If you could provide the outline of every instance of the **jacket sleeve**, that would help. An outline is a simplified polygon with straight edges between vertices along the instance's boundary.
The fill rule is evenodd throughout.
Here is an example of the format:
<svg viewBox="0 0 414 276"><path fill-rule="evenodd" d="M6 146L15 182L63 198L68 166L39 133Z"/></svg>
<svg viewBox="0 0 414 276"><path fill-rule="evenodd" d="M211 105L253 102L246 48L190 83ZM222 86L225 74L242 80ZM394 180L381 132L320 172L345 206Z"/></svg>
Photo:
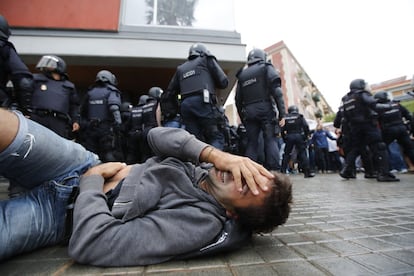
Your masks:
<svg viewBox="0 0 414 276"><path fill-rule="evenodd" d="M214 80L215 84L217 88L222 89L226 88L228 85L228 78L220 66L217 62L215 58L209 57L207 57L208 67L211 73Z"/></svg>
<svg viewBox="0 0 414 276"><path fill-rule="evenodd" d="M117 219L111 213L107 205L105 196L102 191L104 179L97 174L81 178L80 193L75 204L73 233L69 242L68 253L76 261L83 264L112 267L119 266L127 266L146 265L164 262L173 258L178 255L193 251L208 244L222 228L222 222L207 214L201 209L189 204L183 204L173 208L163 208L158 210L155 206L141 215L129 220ZM174 181L174 179L169 180L164 177L164 181ZM176 198L168 198L172 200L179 200Z"/></svg>
<svg viewBox="0 0 414 276"><path fill-rule="evenodd" d="M280 120L285 117L286 114L284 100L283 96L283 92L281 88L281 80L279 74L271 64L266 64L266 69L267 75L266 77L268 81L268 87L271 96L274 100L278 109L279 119Z"/></svg>
<svg viewBox="0 0 414 276"><path fill-rule="evenodd" d="M184 161L189 161L196 165L199 164L199 157L203 149L209 145L195 138L196 137L185 130L178 128L161 127L157 127L150 130L147 137L148 143L155 154L156 155L162 157L175 157L180 159Z"/></svg>

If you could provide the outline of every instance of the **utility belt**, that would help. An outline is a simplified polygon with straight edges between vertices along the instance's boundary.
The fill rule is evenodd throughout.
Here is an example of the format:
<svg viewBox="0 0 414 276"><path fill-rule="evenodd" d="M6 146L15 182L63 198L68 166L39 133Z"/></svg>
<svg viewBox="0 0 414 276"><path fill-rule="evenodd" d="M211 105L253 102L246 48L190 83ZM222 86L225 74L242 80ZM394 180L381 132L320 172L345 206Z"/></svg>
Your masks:
<svg viewBox="0 0 414 276"><path fill-rule="evenodd" d="M190 97L197 96L203 96L204 90L205 89L200 89L202 90L193 91L195 92L190 92L183 94L181 94L181 100L183 100ZM215 94L214 94L210 92L209 91L209 96L210 98L214 98L215 96Z"/></svg>
<svg viewBox="0 0 414 276"><path fill-rule="evenodd" d="M97 118L93 118L88 120L88 125L92 127L96 127L102 124L108 124L111 122L108 120L104 120Z"/></svg>
<svg viewBox="0 0 414 276"><path fill-rule="evenodd" d="M244 106L255 103L264 102L262 103L268 102L272 102L268 99L256 99L248 102L244 102L242 103Z"/></svg>
<svg viewBox="0 0 414 276"><path fill-rule="evenodd" d="M53 117L57 118L70 122L70 118L68 115L61 112L56 111L47 109L38 109L36 108L32 110L32 113L42 117Z"/></svg>

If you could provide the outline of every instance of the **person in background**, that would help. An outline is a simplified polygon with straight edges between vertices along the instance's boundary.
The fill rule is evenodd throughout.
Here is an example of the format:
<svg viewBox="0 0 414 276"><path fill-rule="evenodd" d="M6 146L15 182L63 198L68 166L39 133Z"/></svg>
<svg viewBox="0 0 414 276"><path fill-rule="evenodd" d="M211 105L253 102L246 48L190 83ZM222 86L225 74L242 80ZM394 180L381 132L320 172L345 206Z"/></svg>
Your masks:
<svg viewBox="0 0 414 276"><path fill-rule="evenodd" d="M70 139L74 139L74 133L78 132L80 128L80 116L79 112L80 104L80 100L75 85L69 79L67 72L67 67L66 63L61 57L54 55L43 55L35 67L42 73L34 74L34 88L30 106L31 106L30 118L35 121L49 128L63 137Z"/></svg>
<svg viewBox="0 0 414 276"><path fill-rule="evenodd" d="M236 105L239 116L245 126L248 139L245 156L257 161L259 160L259 141L260 135L262 135L264 152L264 166L269 169L276 170L280 170L279 149L275 136L275 132L276 126L284 126L285 108L280 76L271 63L267 62L267 55L262 49L254 49L249 52L247 59L247 66L236 74L238 80L236 89L235 100ZM278 113L278 118L275 117Z"/></svg>
<svg viewBox="0 0 414 276"><path fill-rule="evenodd" d="M180 95L180 112L181 118L186 130L193 134L199 139L208 143L223 150L225 141L224 134L219 129L216 117L217 111L217 106L216 89L225 89L228 85L228 78L218 63L216 57L210 53L204 44L200 43L195 43L190 47L187 61L177 67L177 69L168 86L167 91L169 95L178 100L178 95Z"/></svg>
<svg viewBox="0 0 414 276"><path fill-rule="evenodd" d="M332 140L336 140L336 137L332 136L329 132L324 129L322 124L318 123L316 127L316 129L312 136L311 140L311 144L315 145L314 146L315 152L316 165L318 169L322 173L326 173L328 169L329 159L329 148L328 139Z"/></svg>
<svg viewBox="0 0 414 276"><path fill-rule="evenodd" d="M30 107L33 90L33 76L26 65L19 56L15 47L9 40L11 33L8 22L4 16L0 15L0 107L15 109L17 108L27 114Z"/></svg>
<svg viewBox="0 0 414 276"><path fill-rule="evenodd" d="M384 91L380 91L375 94L374 97L379 103L384 104L391 104L391 109L384 112L378 114L378 118L381 129L382 137L384 142L388 146L394 141L396 141L403 151L403 155L407 156L410 161L414 164L414 149L413 144L410 138L410 131L408 126L413 119L409 111L403 106L399 102L391 101L390 97L388 92Z"/></svg>
<svg viewBox="0 0 414 276"><path fill-rule="evenodd" d="M346 179L355 178L355 160L361 151L361 147L369 147L374 157L374 162L377 166L378 173L377 177L377 181L382 182L387 182L400 181L389 171L389 158L386 144L383 142L376 115L392 109L391 103L378 103L376 99L370 94L370 88L367 82L362 79L356 79L350 82L350 90L346 95L342 97L342 104L343 116L345 117L350 129L350 139L351 147L350 151L346 156L344 168L340 171L340 176Z"/></svg>
<svg viewBox="0 0 414 276"><path fill-rule="evenodd" d="M285 124L282 129L282 136L285 142L285 148L282 162L281 173L287 173L288 165L295 147L298 158L299 165L303 171L305 178L314 177L315 175L310 169L309 161L306 148L310 130L309 131L309 126L302 114L300 114L297 106L293 105L288 107L288 113L285 118Z"/></svg>
<svg viewBox="0 0 414 276"><path fill-rule="evenodd" d="M106 162L111 161L124 160L117 153L122 150L116 145L120 145L118 138L122 123L120 108L122 103L121 98L121 93L117 87L117 80L115 75L111 72L107 70L102 70L97 73L95 83L89 89L84 100L82 107L82 116L86 121L82 137L82 144L89 150L98 154L101 160Z"/></svg>

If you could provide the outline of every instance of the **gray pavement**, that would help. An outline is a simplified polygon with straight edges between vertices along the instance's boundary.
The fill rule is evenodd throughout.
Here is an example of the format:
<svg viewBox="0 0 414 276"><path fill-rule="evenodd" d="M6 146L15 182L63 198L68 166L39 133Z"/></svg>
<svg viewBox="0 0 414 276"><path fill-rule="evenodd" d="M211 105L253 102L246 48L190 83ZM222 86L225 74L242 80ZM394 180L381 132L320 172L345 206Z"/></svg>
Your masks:
<svg viewBox="0 0 414 276"><path fill-rule="evenodd" d="M358 180L343 180L336 174L320 174L313 178L304 179L302 175L291 175L294 185L294 202L292 211L287 223L270 234L254 236L251 244L235 252L212 257L183 261L174 261L163 264L139 267L102 268L76 264L68 257L65 247L59 246L43 249L11 259L0 264L0 275L120 275L124 274L141 275L345 275L414 275L414 174L399 174L401 182L387 183L380 183L375 180L364 179L362 174L358 174ZM5 198L6 186L3 182L0 186L0 198Z"/></svg>

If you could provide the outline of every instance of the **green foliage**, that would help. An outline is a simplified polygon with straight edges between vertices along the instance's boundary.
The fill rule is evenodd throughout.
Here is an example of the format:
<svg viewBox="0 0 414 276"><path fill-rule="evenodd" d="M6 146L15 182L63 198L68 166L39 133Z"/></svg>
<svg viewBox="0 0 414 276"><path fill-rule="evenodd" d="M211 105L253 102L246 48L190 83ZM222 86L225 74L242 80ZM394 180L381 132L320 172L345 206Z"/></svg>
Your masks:
<svg viewBox="0 0 414 276"><path fill-rule="evenodd" d="M335 118L336 114L337 113L330 113L332 114L328 114L323 117L323 121L326 122L333 122Z"/></svg>
<svg viewBox="0 0 414 276"><path fill-rule="evenodd" d="M413 113L414 111L414 100L411 100L407 101L403 101L399 103L402 105L410 111L410 113Z"/></svg>

